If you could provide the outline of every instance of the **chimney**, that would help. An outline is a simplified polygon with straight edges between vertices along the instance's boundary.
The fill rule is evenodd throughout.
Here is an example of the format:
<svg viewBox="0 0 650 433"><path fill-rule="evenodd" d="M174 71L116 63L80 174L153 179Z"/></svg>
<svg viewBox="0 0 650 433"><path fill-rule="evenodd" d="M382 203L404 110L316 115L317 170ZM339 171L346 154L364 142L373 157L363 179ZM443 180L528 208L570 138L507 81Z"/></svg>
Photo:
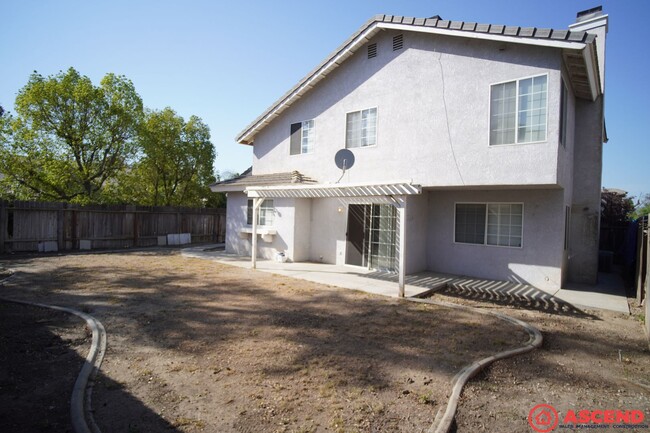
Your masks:
<svg viewBox="0 0 650 433"><path fill-rule="evenodd" d="M601 86L604 94L605 74L605 56L606 36L608 32L608 15L602 13L602 6L598 6L590 9L578 12L575 23L568 26L570 31L582 31L596 35L596 48L597 52Z"/></svg>
<svg viewBox="0 0 650 433"><path fill-rule="evenodd" d="M598 6L593 8L586 10L578 12L577 15L576 22L578 23L600 16L602 16L602 6Z"/></svg>

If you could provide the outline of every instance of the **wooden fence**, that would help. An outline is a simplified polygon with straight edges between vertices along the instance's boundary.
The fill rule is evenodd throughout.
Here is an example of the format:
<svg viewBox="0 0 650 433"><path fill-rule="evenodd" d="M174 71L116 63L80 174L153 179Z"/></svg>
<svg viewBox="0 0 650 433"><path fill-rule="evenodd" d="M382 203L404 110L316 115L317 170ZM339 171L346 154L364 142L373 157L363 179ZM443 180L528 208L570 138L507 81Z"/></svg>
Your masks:
<svg viewBox="0 0 650 433"><path fill-rule="evenodd" d="M190 234L192 243L213 242L223 242L225 238L225 209L132 206L128 205L104 206L84 206L62 203L16 201L12 202L0 201L0 252L53 251L88 249L105 249L143 247L167 244L167 239L176 240L170 243L178 243L179 236L167 238L169 235Z"/></svg>
<svg viewBox="0 0 650 433"><path fill-rule="evenodd" d="M645 305L645 328L649 343L650 341L650 276L647 274L650 269L650 243L648 215L639 219L639 223L637 236L637 250L636 273L636 300L639 305Z"/></svg>

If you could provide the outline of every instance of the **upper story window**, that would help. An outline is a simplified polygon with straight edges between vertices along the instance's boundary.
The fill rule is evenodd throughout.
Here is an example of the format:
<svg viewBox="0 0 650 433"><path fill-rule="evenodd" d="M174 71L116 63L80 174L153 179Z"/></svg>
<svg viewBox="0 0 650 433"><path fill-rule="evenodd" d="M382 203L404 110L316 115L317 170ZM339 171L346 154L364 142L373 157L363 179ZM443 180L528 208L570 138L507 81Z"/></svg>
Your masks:
<svg viewBox="0 0 650 433"><path fill-rule="evenodd" d="M258 224L264 226L269 226L273 225L274 217L275 213L273 199L267 199L262 202L260 207L259 212ZM249 198L247 205L247 224L252 226L253 218L253 200Z"/></svg>
<svg viewBox="0 0 650 433"><path fill-rule="evenodd" d="M376 145L376 134L377 112L376 108L367 109L353 112L347 114L346 123L346 147L351 148L366 147Z"/></svg>
<svg viewBox="0 0 650 433"><path fill-rule="evenodd" d="M290 149L290 155L295 155L299 154L312 153L314 149L314 119L297 123L291 124Z"/></svg>
<svg viewBox="0 0 650 433"><path fill-rule="evenodd" d="M515 144L537 142L546 140L547 122L547 74L534 77L492 85L490 95L490 145L507 144Z"/></svg>

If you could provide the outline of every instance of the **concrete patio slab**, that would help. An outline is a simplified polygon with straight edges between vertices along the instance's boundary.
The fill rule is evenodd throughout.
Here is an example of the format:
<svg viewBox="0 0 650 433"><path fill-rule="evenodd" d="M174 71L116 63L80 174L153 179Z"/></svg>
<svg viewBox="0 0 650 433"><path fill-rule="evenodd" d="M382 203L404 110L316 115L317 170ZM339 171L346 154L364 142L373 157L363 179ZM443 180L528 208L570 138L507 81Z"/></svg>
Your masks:
<svg viewBox="0 0 650 433"><path fill-rule="evenodd" d="M622 280L616 274L599 274L599 284L594 286L574 284L553 292L548 292L526 284L481 279L427 272L406 275L405 297L423 297L438 291L449 296L523 307L561 314L582 314L580 308L609 310L629 314L629 309ZM258 270L329 285L393 297L398 297L397 275L353 266L306 262L286 263L264 260L257 260ZM222 245L217 245L189 247L182 250L184 256L212 260L247 269L251 267L250 258L225 253Z"/></svg>
<svg viewBox="0 0 650 433"><path fill-rule="evenodd" d="M285 263L258 259L257 264L257 270L306 280L308 281L392 297L398 297L397 279L379 277L384 274L363 268L344 265L345 266L307 262ZM228 254L223 251L215 250L211 247L201 246L183 249L181 254L187 257L192 257L212 260L247 269L251 267L250 258ZM428 291L437 284L444 285L448 279L432 274L428 279L430 287L423 287L410 284L408 277L405 289L406 297L416 297ZM414 280L414 276L410 276L410 281Z"/></svg>
<svg viewBox="0 0 650 433"><path fill-rule="evenodd" d="M630 312L627 300L625 287L623 279L617 274L609 273L598 273L598 283L595 285L590 285L574 283L569 283L562 289L557 292L555 296L575 305L590 308L595 308L609 310L629 314Z"/></svg>

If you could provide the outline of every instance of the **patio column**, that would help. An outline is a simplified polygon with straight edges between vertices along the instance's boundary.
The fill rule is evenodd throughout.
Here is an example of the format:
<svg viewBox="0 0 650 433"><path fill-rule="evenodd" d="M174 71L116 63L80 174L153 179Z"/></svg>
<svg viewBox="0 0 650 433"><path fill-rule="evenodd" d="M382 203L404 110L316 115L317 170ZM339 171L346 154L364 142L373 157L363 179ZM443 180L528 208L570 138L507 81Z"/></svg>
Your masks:
<svg viewBox="0 0 650 433"><path fill-rule="evenodd" d="M405 297L405 264L406 259L405 242L406 214L406 197L403 196L398 198L397 205L399 229L398 235L399 239L398 272L398 277L399 297Z"/></svg>
<svg viewBox="0 0 650 433"><path fill-rule="evenodd" d="M257 243L257 229L259 213L259 209L264 199L262 198L253 198L253 211L252 234L251 257L251 268L256 269Z"/></svg>

